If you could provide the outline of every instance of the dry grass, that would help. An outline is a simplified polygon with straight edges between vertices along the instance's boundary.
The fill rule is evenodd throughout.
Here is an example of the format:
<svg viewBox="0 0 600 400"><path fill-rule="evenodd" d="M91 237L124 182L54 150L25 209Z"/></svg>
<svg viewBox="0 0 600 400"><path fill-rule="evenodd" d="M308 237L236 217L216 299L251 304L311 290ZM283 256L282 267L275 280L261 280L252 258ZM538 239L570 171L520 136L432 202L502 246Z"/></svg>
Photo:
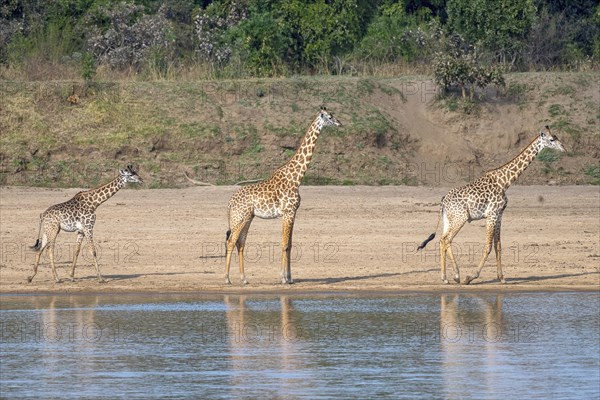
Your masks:
<svg viewBox="0 0 600 400"><path fill-rule="evenodd" d="M465 136L464 131L487 130L486 125L506 125L499 119L508 118L523 131L549 123L561 130L571 152L560 160L549 173L540 172L528 183L543 183L550 179L568 183L585 183L591 180L585 173L593 163L600 123L598 90L600 82L593 73L565 74L518 74L509 76L511 92L482 104L477 115L466 116L457 111L431 106L435 94L412 93L422 88L427 77L405 76L395 78L320 76L264 79L198 80L201 70L190 68L170 77L156 76L153 81L147 81L129 71L116 76L100 69L90 86L62 70L64 80L20 80L18 71L2 69L0 87L0 184L49 186L88 186L113 174L115 169L127 163L137 163L146 174L150 187L174 187L187 184L182 172L187 171L198 180L224 184L266 175L287 159L319 107L325 103L346 125L323 135L306 182L346 184L431 184L416 176L408 176L402 168L408 163L445 162L447 154L433 155L425 144L453 134L458 142L469 141L453 150L453 161L472 162L473 153L486 155L478 158L479 168L491 166L515 152L519 145L518 141L503 139L497 143L474 136L479 142ZM382 76L394 70L381 69Z"/></svg>

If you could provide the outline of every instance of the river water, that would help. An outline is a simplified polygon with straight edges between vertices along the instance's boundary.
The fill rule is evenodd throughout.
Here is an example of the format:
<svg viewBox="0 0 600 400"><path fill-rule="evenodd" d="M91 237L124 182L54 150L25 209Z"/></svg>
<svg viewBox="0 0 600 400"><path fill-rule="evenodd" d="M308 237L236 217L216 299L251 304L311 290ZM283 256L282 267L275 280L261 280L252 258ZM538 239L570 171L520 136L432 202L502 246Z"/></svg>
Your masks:
<svg viewBox="0 0 600 400"><path fill-rule="evenodd" d="M538 399L600 398L600 297L599 293L407 294L364 295L334 294L279 295L148 295L0 296L0 398L258 398L351 398Z"/></svg>

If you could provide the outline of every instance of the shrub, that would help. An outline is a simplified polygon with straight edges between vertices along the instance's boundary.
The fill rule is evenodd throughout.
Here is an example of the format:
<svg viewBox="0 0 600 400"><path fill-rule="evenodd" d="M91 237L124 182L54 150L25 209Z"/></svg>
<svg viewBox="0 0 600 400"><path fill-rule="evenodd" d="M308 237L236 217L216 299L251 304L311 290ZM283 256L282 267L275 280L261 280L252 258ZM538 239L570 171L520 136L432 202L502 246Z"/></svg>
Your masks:
<svg viewBox="0 0 600 400"><path fill-rule="evenodd" d="M232 0L233 1L215 2L211 3L206 9L199 12L194 19L196 42L195 48L198 55L201 60L212 62L221 65L229 61L232 54L232 46L226 32L247 18L248 10L246 5L242 1Z"/></svg>
<svg viewBox="0 0 600 400"><path fill-rule="evenodd" d="M235 50L244 61L252 74L260 76L271 75L277 75L285 72L285 60L286 52L292 44L292 39L283 34L281 29L273 28L278 25L272 13L262 12L256 12L232 29L230 33L235 46Z"/></svg>
<svg viewBox="0 0 600 400"><path fill-rule="evenodd" d="M533 0L447 0L448 24L454 32L461 34L471 43L479 43L481 49L490 53L495 61L506 66L513 66L517 59L524 44L525 39L536 17L536 8Z"/></svg>
<svg viewBox="0 0 600 400"><path fill-rule="evenodd" d="M475 47L468 44L458 35L454 35L444 39L446 50L437 52L434 57L433 65L435 82L446 92L453 87L459 87L463 98L467 98L467 91L469 94L469 98L472 99L477 88L484 90L490 84L500 87L505 87L505 80L499 68L494 66L486 66L480 61Z"/></svg>
<svg viewBox="0 0 600 400"><path fill-rule="evenodd" d="M369 26L366 34L361 41L356 52L358 56L366 60L373 60L381 62L393 62L401 60L406 61L413 61L424 46L426 39L426 34L421 27L417 26L416 17L405 13L402 2L382 7L380 12Z"/></svg>
<svg viewBox="0 0 600 400"><path fill-rule="evenodd" d="M143 14L143 6L123 2L117 4L102 6L88 16L94 33L88 38L88 48L98 61L120 70L132 66L137 69L141 68L151 55L157 51L169 52L173 47L174 41L170 34L170 23L160 11L155 15Z"/></svg>

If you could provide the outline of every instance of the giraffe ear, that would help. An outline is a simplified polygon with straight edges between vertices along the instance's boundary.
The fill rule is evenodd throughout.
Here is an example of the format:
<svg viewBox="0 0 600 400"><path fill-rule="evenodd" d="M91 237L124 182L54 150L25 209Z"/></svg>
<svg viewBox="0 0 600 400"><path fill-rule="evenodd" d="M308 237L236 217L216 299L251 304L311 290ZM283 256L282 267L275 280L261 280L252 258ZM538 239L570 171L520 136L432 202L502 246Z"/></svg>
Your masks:
<svg viewBox="0 0 600 400"><path fill-rule="evenodd" d="M540 135L543 139L546 135L547 134L552 137L552 135L550 129L548 125L545 126L545 132L543 129L540 133Z"/></svg>

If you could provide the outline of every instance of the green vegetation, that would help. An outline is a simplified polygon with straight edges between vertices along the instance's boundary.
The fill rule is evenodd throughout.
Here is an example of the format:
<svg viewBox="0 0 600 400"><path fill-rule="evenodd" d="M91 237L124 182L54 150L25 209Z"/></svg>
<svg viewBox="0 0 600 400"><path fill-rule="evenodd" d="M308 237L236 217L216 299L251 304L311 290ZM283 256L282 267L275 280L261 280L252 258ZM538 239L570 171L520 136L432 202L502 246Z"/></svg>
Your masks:
<svg viewBox="0 0 600 400"><path fill-rule="evenodd" d="M539 153L537 157L538 159L539 160L547 164L549 164L558 161L560 157L558 153L556 151L548 149L542 149Z"/></svg>
<svg viewBox="0 0 600 400"><path fill-rule="evenodd" d="M0 9L0 184L30 184L46 186L89 186L103 181L125 162L139 163L149 175L148 187L180 186L183 167L204 181L227 184L264 176L291 155L316 107L325 104L344 119L342 129L324 129L320 154L327 158L318 174L309 171L306 182L346 184L419 184L420 179L395 176L399 165L419 152L418 120L405 121L416 110L415 99L427 104L436 97L443 112L431 107L421 118L429 128L452 126L460 118L466 119L463 130L478 125L475 116L489 117L490 108L518 105L520 111L534 113L536 103L540 111L530 123L550 124L569 140L569 156L598 154L593 134L600 125L597 97L580 95L596 85L600 58L600 7L596 1L520 0L437 0L433 1L355 0L203 0L60 0L46 1L23 0L4 2ZM517 71L574 71L578 76L549 83L541 79L534 83ZM432 83L430 92L424 81L433 78L444 92L442 97ZM405 85L402 79L415 80L418 73L419 86ZM230 160L245 164L231 166Z"/></svg>
<svg viewBox="0 0 600 400"><path fill-rule="evenodd" d="M584 168L584 171L585 175L590 177L590 183L594 185L600 185L600 165L596 164L592 165L588 165L588 166Z"/></svg>
<svg viewBox="0 0 600 400"><path fill-rule="evenodd" d="M0 63L4 77L29 80L82 78L86 82L115 75L150 80L197 79L291 76L297 74L346 74L367 76L396 74L401 68L429 72L429 65L449 63L464 66L465 56L475 62L474 79L485 77L482 71L518 71L555 68L587 70L597 68L600 55L600 7L595 0L582 0L575 3L555 0L449 0L442 1L344 0L275 1L271 0L174 0L64 0L46 1L23 0L6 2L0 9ZM460 77L456 83L462 87L466 82Z"/></svg>

